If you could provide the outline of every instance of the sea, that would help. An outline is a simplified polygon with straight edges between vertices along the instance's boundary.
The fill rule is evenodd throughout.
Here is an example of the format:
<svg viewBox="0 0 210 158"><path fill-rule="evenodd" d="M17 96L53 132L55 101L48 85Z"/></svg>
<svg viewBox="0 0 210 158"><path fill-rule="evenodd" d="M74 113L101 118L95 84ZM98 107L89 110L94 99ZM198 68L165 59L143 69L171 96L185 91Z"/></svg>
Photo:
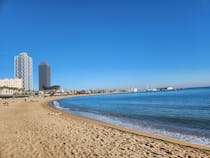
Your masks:
<svg viewBox="0 0 210 158"><path fill-rule="evenodd" d="M111 94L92 96L87 96L64 99L53 102L52 106L65 112L83 117L84 117L131 129L138 130L172 138L183 141L206 146L210 146L210 88L193 88L189 89L177 90L171 91L149 92L130 93L118 94Z"/></svg>

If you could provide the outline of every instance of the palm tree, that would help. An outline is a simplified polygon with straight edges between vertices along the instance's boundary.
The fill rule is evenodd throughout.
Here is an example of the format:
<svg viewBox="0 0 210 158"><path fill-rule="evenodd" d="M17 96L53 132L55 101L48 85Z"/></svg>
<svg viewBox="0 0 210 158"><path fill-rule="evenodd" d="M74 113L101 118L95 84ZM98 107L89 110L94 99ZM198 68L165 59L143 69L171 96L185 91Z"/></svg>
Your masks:
<svg viewBox="0 0 210 158"><path fill-rule="evenodd" d="M23 90L15 87L11 87L3 86L1 87L0 88L0 94L2 94L2 90L6 90L5 89L9 90L13 90L14 91L12 92L17 91L19 92Z"/></svg>

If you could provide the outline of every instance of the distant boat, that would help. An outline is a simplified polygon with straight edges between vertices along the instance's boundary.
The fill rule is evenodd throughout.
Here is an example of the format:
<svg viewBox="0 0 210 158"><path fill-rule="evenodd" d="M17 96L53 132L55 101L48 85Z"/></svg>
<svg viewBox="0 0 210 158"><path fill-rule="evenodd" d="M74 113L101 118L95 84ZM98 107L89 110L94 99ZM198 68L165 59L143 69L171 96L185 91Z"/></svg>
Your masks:
<svg viewBox="0 0 210 158"><path fill-rule="evenodd" d="M173 90L175 89L172 87L167 87L167 89L168 91Z"/></svg>

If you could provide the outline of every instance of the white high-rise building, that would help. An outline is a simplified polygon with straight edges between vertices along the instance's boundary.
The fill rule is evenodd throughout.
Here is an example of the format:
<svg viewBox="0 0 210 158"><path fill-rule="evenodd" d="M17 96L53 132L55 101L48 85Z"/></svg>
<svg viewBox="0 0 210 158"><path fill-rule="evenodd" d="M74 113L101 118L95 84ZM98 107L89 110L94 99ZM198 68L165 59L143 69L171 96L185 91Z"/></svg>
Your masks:
<svg viewBox="0 0 210 158"><path fill-rule="evenodd" d="M23 84L22 84L24 89L27 90L33 90L33 66L32 59L31 57L27 55L28 54L24 52L22 53L21 53L17 56L14 57L14 77L17 78L22 79Z"/></svg>

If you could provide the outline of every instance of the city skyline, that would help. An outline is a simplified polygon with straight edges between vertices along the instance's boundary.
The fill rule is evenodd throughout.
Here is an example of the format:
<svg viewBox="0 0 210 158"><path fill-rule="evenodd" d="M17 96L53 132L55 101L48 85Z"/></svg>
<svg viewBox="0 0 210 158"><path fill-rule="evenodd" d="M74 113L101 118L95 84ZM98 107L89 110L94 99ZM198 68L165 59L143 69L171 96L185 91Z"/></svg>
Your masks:
<svg viewBox="0 0 210 158"><path fill-rule="evenodd" d="M38 64L42 61L47 61L51 66L53 70L52 75L52 84L57 83L64 88L72 89L109 88L144 87L155 87L172 86L177 87L206 86L210 86L210 67L209 63L210 55L209 51L210 33L210 23L208 19L210 15L210 2L203 0L183 1L185 2L177 1L175 2L162 0L158 2L150 0L148 1L124 1L107 1L98 2L94 1L84 2L86 1L62 1L62 3L34 1L27 2L21 1L18 2L12 1L5 3L0 7L0 16L2 23L0 27L2 31L0 39L0 67L5 68L0 71L0 78L13 78L13 57L20 52L25 51L34 59L34 88L38 90Z"/></svg>

